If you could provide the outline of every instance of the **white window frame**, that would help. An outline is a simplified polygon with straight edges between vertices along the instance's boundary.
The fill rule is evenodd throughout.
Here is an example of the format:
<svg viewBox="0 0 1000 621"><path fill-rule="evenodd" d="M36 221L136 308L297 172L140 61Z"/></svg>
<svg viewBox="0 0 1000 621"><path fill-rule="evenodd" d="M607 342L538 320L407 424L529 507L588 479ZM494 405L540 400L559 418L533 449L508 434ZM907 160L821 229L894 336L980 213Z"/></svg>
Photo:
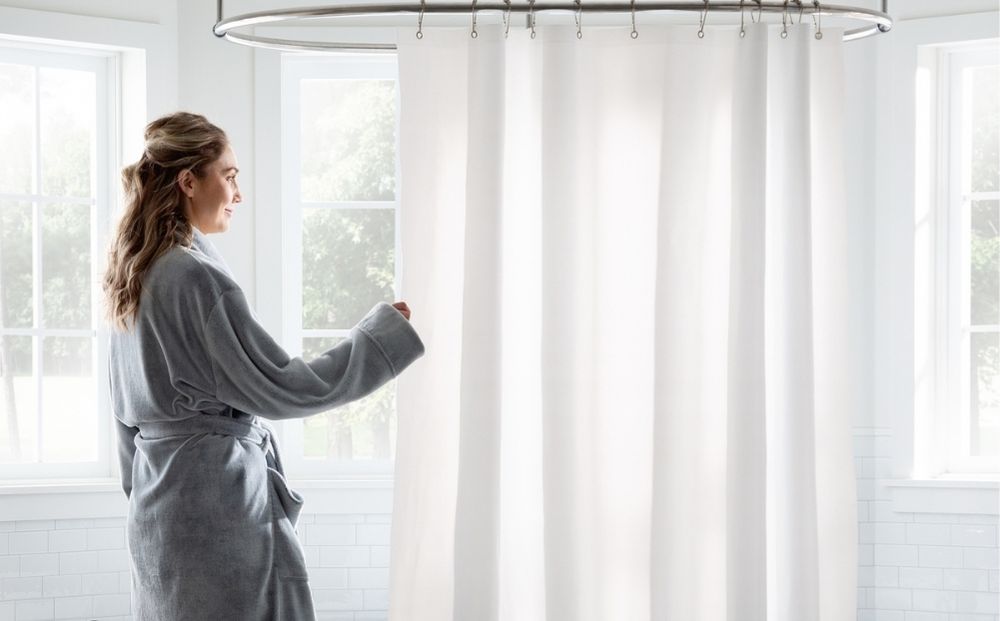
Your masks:
<svg viewBox="0 0 1000 621"><path fill-rule="evenodd" d="M940 227L944 242L935 254L946 306L936 328L942 333L935 341L941 345L943 363L938 381L943 398L939 401L940 413L949 437L945 467L948 472L979 473L1000 473L1000 456L972 456L970 437L969 353L971 332L975 330L969 326L971 284L969 280L970 247L965 233L969 228L971 202L975 200L1000 200L1000 192L970 192L968 170L963 170L961 165L971 147L965 140L970 122L967 100L964 105L960 81L962 69L1000 63L1000 40L987 44L976 43L938 48L936 65L939 108L937 123L944 161L938 175L940 203L934 207L941 214Z"/></svg>
<svg viewBox="0 0 1000 621"><path fill-rule="evenodd" d="M307 205L301 201L299 172L301 168L299 135L300 81L305 79L390 80L399 83L396 56L387 54L354 54L320 55L290 53L281 55L281 138L282 172L281 178L282 282L282 343L289 355L301 355L303 337L347 337L351 328L323 330L304 330L301 324L302 309L301 262L302 208ZM344 480L391 480L394 467L394 460L349 460L305 459L304 454L303 419L293 419L283 422L283 458L287 471L296 477ZM395 241L394 290L397 300L400 289L401 264L398 190L400 186L398 132L396 132L396 198L391 201L371 201L324 203L308 203L309 207L340 209L393 209L395 214ZM399 92L397 87L396 123L399 123ZM394 380L390 389L395 390Z"/></svg>
<svg viewBox="0 0 1000 621"><path fill-rule="evenodd" d="M36 107L32 175L32 185L36 192L29 194L0 194L0 199L32 204L33 264L33 328L0 328L3 335L32 337L33 345L32 367L35 380L36 402L40 410L44 401L43 337L92 337L91 370L97 421L97 457L95 461L51 463L7 463L0 465L3 479L29 479L74 478L107 476L112 470L111 426L106 423L110 405L107 391L108 371L106 364L108 333L102 319L101 287L103 249L107 243L110 206L114 194L111 190L111 180L116 169L118 106L110 104L118 100L119 55L106 51L0 39L0 62L44 68L66 69L91 72L96 78L96 139L91 151L91 198L43 196L40 192L42 169L39 128L40 93L37 79L35 85ZM90 205L91 307L91 329L58 329L41 327L42 281L42 257L41 248L42 204L53 202ZM42 415L38 412L39 458L45 440L42 430Z"/></svg>

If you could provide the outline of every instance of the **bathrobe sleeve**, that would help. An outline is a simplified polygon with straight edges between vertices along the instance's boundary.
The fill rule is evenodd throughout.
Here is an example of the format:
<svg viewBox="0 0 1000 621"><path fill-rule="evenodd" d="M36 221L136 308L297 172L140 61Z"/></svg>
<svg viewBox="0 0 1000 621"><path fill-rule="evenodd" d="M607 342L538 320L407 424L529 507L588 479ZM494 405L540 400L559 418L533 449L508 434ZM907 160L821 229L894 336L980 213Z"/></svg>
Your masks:
<svg viewBox="0 0 1000 621"><path fill-rule="evenodd" d="M132 486L132 473L134 457L136 449L134 440L139 428L129 426L125 424L118 418L114 416L117 435L117 446L122 487L127 499L130 497Z"/></svg>
<svg viewBox="0 0 1000 621"><path fill-rule="evenodd" d="M205 325L205 337L213 369L218 400L237 409L269 419L282 419L306 417L364 397L395 377L424 353L424 346L412 325L400 312L388 303L380 302L351 330L347 338L315 359L307 361L300 357L290 357L257 321L241 289L232 289L222 294L211 311Z"/></svg>
<svg viewBox="0 0 1000 621"><path fill-rule="evenodd" d="M120 470L122 488L127 498L130 497L132 486L132 471L136 448L134 440L139 428L129 426L122 422L118 415L118 409L115 404L114 399L115 392L111 388L111 367L109 358L109 397L115 425L118 462Z"/></svg>

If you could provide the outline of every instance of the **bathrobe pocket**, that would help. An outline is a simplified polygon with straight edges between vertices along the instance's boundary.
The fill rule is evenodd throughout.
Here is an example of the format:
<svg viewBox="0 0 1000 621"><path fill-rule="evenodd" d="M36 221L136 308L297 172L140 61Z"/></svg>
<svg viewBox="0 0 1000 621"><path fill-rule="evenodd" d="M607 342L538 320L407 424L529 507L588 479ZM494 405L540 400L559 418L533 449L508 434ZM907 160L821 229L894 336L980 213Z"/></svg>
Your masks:
<svg viewBox="0 0 1000 621"><path fill-rule="evenodd" d="M308 574L305 564L304 552L295 530L295 526L303 504L303 498L288 486L284 476L276 469L268 466L269 485L272 504L274 535L274 565L280 578L287 581L308 581ZM285 594L291 596L291 592L301 589L305 586L290 584L279 588L291 590Z"/></svg>

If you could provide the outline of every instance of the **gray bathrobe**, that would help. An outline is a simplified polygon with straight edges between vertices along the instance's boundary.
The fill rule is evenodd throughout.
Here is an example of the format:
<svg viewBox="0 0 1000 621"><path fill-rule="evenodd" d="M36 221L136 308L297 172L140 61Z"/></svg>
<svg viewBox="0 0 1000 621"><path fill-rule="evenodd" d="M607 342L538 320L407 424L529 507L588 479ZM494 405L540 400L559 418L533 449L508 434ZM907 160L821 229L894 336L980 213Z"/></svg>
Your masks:
<svg viewBox="0 0 1000 621"><path fill-rule="evenodd" d="M233 620L306 621L315 619L303 553L294 528L304 499L287 485L275 434L267 421L305 417L366 396L396 376L424 353L424 346L411 324L393 306L381 301L351 330L348 338L312 361L290 357L262 328L221 256L204 234L195 227L192 248L177 246L156 260L144 278L137 322L130 332L113 331L109 350L110 388L116 427L123 489L129 500L126 535L131 559L134 616L139 621Z"/></svg>

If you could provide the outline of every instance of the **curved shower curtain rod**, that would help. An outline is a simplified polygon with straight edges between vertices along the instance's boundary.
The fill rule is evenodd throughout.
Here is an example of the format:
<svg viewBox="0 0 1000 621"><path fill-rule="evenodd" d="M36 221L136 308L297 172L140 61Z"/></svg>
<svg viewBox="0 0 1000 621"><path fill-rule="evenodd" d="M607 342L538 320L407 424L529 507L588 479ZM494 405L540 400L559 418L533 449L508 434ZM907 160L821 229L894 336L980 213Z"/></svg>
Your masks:
<svg viewBox="0 0 1000 621"><path fill-rule="evenodd" d="M700 14L698 37L703 37L708 13L739 13L741 18L740 36L744 35L743 24L748 13L752 21L760 21L763 13L780 14L782 18L782 37L787 36L787 25L795 19L801 22L803 15L811 15L816 29L815 38L822 38L822 17L827 16L858 20L868 25L844 31L843 40L849 41L887 32L892 28L893 22L887 11L888 0L881 0L881 11L858 7L822 4L817 0L757 0L685 2L652 1L639 4L634 0L619 2L572 0L572 4L550 0L531 0L514 7L512 0L471 0L469 5L418 0L391 3L345 4L323 7L303 7L254 12L223 18L223 0L217 0L217 21L213 28L215 36L243 45L293 51L364 52L393 52L396 44L310 41L266 37L232 31L242 28L300 20L397 15L417 15L417 38L422 38L422 21L426 14L471 15L471 37L477 37L476 16L483 11L502 13L505 27L509 30L511 13L524 13L534 39L535 15L541 12L574 12L578 38L582 38L581 17L582 13L631 13L632 39L638 36L635 23L637 13L652 12L695 12Z"/></svg>

